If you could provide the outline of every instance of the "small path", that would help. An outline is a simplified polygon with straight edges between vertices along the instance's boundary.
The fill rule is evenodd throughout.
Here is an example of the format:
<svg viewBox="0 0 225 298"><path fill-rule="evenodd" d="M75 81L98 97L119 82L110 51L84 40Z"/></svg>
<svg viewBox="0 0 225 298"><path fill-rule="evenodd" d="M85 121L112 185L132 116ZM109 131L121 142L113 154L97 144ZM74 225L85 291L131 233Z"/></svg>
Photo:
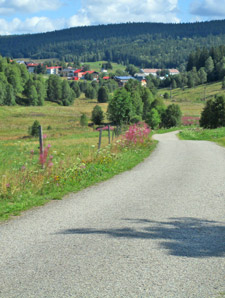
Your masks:
<svg viewBox="0 0 225 298"><path fill-rule="evenodd" d="M149 158L132 170L117 176L110 180L69 196L61 201L54 201L42 207L26 212L21 216L0 225L0 298L20 297L94 297L98 298L105 297L140 297L167 298L171 297L200 298L220 297L219 292L225 292L225 149L209 142L193 141L181 141L175 136L176 132L166 134L153 136L159 141L157 148Z"/></svg>

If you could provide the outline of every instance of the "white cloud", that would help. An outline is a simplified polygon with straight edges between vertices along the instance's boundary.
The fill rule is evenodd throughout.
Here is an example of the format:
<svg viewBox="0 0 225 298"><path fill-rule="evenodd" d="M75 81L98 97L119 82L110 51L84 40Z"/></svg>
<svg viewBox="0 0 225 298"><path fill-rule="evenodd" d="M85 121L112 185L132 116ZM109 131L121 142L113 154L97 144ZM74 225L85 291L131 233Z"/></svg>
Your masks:
<svg viewBox="0 0 225 298"><path fill-rule="evenodd" d="M136 22L178 22L181 21L177 18L176 13L178 2L178 0L143 0L140 2L136 0L115 0L109 3L108 1L102 0L82 0L82 8L76 15L71 18L71 22L68 24L75 25L104 24L113 23Z"/></svg>
<svg viewBox="0 0 225 298"><path fill-rule="evenodd" d="M191 7L190 12L194 15L206 17L221 17L225 18L225 0L200 0L196 0L191 3Z"/></svg>
<svg viewBox="0 0 225 298"><path fill-rule="evenodd" d="M0 15L11 15L19 12L26 13L34 13L39 11L48 10L55 10L59 8L62 4L60 0L50 0L52 1L44 0L0 0Z"/></svg>
<svg viewBox="0 0 225 298"><path fill-rule="evenodd" d="M3 19L0 19L0 35L20 34L31 33L35 33L52 31L56 29L60 29L63 27L64 23L62 24L63 20L57 20L53 21L50 19L46 17L31 17L33 18L28 18L24 21L19 20L21 19L15 18L9 22Z"/></svg>
<svg viewBox="0 0 225 298"><path fill-rule="evenodd" d="M44 16L40 17L34 16L23 20L16 18L10 21L6 21L5 19L0 19L0 34L3 35L13 34L34 33L51 31L71 27L91 25L115 23L136 22L171 22L176 23L180 21L176 16L178 3L178 0L143 0L140 2L136 0L115 0L110 3L104 0L82 0L81 9L74 15L70 17L54 20ZM0 14L12 14L16 12L32 12L32 13L43 10L57 9L61 4L66 3L66 0L53 0L49 1L45 0L0 0Z"/></svg>

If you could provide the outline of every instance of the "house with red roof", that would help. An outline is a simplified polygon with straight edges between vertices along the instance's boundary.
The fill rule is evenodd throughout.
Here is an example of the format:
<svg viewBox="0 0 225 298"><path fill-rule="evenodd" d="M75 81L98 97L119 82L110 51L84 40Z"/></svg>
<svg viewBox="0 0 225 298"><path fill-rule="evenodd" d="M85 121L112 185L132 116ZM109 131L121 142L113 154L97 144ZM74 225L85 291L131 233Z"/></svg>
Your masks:
<svg viewBox="0 0 225 298"><path fill-rule="evenodd" d="M35 68L39 65L38 63L34 63L30 62L32 63L27 63L26 65L29 73L34 73Z"/></svg>

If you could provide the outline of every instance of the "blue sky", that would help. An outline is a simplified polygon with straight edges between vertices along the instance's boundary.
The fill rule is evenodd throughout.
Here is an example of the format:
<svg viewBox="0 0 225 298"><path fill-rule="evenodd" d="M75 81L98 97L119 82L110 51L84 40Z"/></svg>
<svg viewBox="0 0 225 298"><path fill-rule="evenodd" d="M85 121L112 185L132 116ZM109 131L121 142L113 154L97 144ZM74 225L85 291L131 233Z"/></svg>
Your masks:
<svg viewBox="0 0 225 298"><path fill-rule="evenodd" d="M166 23L171 22L175 23L184 22L190 22L221 19L225 19L225 0L130 0L37 0L0 0L0 34L3 35L15 34L34 33L51 31L66 28L78 26L104 24L113 23L136 22L162 22Z"/></svg>

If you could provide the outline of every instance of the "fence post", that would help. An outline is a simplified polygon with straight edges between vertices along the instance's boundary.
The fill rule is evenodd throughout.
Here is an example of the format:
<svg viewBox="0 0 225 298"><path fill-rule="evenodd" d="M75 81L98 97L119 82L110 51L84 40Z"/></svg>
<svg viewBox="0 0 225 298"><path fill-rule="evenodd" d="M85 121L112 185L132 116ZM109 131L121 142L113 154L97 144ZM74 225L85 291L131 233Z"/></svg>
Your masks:
<svg viewBox="0 0 225 298"><path fill-rule="evenodd" d="M110 140L110 125L108 125L108 135L109 145L111 143Z"/></svg>
<svg viewBox="0 0 225 298"><path fill-rule="evenodd" d="M43 137L42 130L42 126L39 126L39 140L40 148L39 146L40 150L40 154L43 154Z"/></svg>
<svg viewBox="0 0 225 298"><path fill-rule="evenodd" d="M102 129L100 129L99 132L99 137L98 150L100 150L101 146L102 133Z"/></svg>

